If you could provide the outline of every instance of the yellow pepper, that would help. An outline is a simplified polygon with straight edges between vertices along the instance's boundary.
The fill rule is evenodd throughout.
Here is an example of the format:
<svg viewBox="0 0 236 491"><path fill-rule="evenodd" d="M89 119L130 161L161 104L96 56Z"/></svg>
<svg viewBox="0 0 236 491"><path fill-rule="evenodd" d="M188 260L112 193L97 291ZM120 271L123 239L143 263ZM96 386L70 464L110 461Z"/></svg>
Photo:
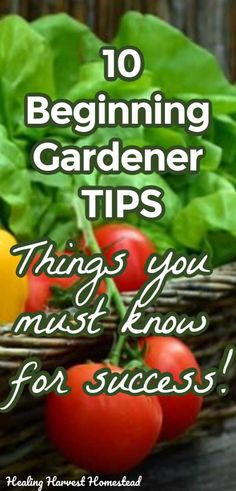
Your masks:
<svg viewBox="0 0 236 491"><path fill-rule="evenodd" d="M26 301L28 294L28 282L27 277L19 278L16 273L16 269L20 259L18 256L12 256L10 252L11 247L16 244L15 238L9 233L4 230L0 230L0 324L13 323L19 314L24 311Z"/></svg>

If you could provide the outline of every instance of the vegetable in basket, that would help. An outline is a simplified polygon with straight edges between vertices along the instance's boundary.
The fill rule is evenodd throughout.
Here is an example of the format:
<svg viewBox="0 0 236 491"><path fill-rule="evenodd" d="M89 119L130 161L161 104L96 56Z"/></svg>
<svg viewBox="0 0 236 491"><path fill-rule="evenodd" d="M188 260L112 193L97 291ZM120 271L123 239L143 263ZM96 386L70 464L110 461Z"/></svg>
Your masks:
<svg viewBox="0 0 236 491"><path fill-rule="evenodd" d="M46 409L46 422L48 434L53 442L63 455L76 465L91 472L101 473L105 474L123 472L132 468L142 461L151 451L159 437L162 421L162 411L157 399L143 395L138 397L121 393L111 396L103 394L91 397L83 391L83 384L89 380L93 380L94 373L105 366L103 364L88 364L74 366L68 370L67 384L71 389L71 393L62 397L53 393L47 398ZM113 365L111 370L122 372L120 368Z"/></svg>
<svg viewBox="0 0 236 491"><path fill-rule="evenodd" d="M78 282L81 281L77 274L71 276L51 277L47 276L44 272L36 276L33 272L33 269L40 260L40 255L37 255L32 262L27 274L28 278L29 288L27 300L25 306L25 312L35 312L41 310L46 310L51 307L63 308L72 306L72 302L73 294L78 286ZM106 292L106 285L104 280L102 280L99 286L97 293L98 295ZM65 253L57 252L56 256L60 257L64 254L66 256L72 253L64 250Z"/></svg>
<svg viewBox="0 0 236 491"><path fill-rule="evenodd" d="M143 284L147 280L147 276L144 271L144 267L147 260L150 255L156 252L156 247L146 235L137 228L126 223L113 223L100 226L95 229L94 234L101 251L110 265L112 262L112 255L123 249L128 251L129 255L127 261L127 265L125 271L114 279L118 289L120 292L137 291Z"/></svg>
<svg viewBox="0 0 236 491"><path fill-rule="evenodd" d="M29 290L28 297L26 302L25 309L28 312L35 312L39 310L44 310L48 307L51 300L53 296L53 289L56 285L62 289L68 289L72 286L78 281L78 277L76 275L66 278L49 278L46 274L42 273L37 276L34 275L32 270L34 265L36 264L40 256L36 256L32 263L28 273Z"/></svg>
<svg viewBox="0 0 236 491"><path fill-rule="evenodd" d="M60 452L70 461L85 470L105 474L123 472L132 468L142 461L151 451L158 440L169 440L181 435L194 424L202 405L203 399L195 394L190 393L178 396L168 395L155 396L127 394L123 391L115 392L111 395L102 393L93 395L85 393L83 389L85 382L94 381L94 374L107 366L114 372L122 373L122 368L113 364L111 356L110 361L95 364L91 363L73 366L67 372L67 384L71 392L62 397L52 392L48 397L46 401L46 425L48 436ZM180 340L170 337L151 337L146 340L146 348L144 354L144 361L140 364L147 369L147 365L158 370L162 373L171 373L174 380L180 381L180 374L191 367L199 372L197 378L200 380L200 368L191 350ZM129 364L137 367L137 359L133 350L133 360ZM128 349L127 353L132 353L132 349L125 345L123 350ZM140 343L142 349L144 344L143 339ZM116 346L121 342L119 337ZM143 357L143 349L139 353ZM113 347L112 354L117 349Z"/></svg>
<svg viewBox="0 0 236 491"><path fill-rule="evenodd" d="M141 342L141 346L145 344L146 348L144 358L145 363L151 368L159 369L162 373L167 372L171 373L175 381L180 381L180 375L184 370L192 368L198 370L198 379L200 379L200 369L195 357L189 348L180 340L173 337L152 336ZM169 440L175 438L183 433L194 424L200 411L202 405L203 399L195 394L189 393L184 395L158 396L163 412L163 423L161 437L164 440Z"/></svg>
<svg viewBox="0 0 236 491"><path fill-rule="evenodd" d="M0 289L1 293L0 312L0 324L4 324L13 322L19 314L23 311L28 292L28 281L26 277L20 279L16 274L16 269L20 259L11 255L10 250L16 243L14 237L6 231L1 229L0 232Z"/></svg>

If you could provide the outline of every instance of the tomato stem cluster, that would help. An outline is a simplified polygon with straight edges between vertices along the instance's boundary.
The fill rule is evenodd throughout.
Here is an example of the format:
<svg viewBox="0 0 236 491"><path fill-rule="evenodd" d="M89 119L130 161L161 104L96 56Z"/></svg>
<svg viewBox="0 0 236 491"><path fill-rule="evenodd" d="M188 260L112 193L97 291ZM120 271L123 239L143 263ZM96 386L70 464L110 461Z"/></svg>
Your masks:
<svg viewBox="0 0 236 491"><path fill-rule="evenodd" d="M85 217L83 205L80 199L75 198L73 204L77 222L77 227L81 230L82 228L86 243L86 244L91 252L94 254L102 252L97 242L91 223ZM126 307L114 281L112 278L106 278L106 282L108 289L110 297L113 300L118 312L120 319L123 319L126 313ZM119 335L116 342L111 351L109 358L110 363L115 365L119 365L121 355L125 344L127 340L127 336Z"/></svg>

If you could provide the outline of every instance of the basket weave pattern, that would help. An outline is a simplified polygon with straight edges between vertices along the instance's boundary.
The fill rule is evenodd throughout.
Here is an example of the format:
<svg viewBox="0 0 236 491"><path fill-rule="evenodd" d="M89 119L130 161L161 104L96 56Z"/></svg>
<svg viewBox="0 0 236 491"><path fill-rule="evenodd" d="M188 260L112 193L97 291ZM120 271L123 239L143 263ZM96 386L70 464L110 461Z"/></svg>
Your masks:
<svg viewBox="0 0 236 491"><path fill-rule="evenodd" d="M210 318L210 324L207 331L199 336L190 337L184 341L193 349L201 367L218 366L225 347L230 343L236 344L236 262L215 270L210 277L197 277L193 279L169 280L152 311L165 312L174 312L192 314L202 311L206 311ZM79 478L80 471L62 461L61 457L57 455L46 440L43 425L43 400L31 397L27 390L14 410L1 416L2 423L0 429L0 477L11 473L18 474L32 473L36 475L43 472L60 476L69 474ZM96 339L86 338L64 339L60 337L52 338L37 338L23 335L15 337L11 332L11 326L5 326L1 328L0 364L0 395L2 401L8 392L7 381L26 357L37 356L42 360L44 368L49 370L59 366L65 366L88 359L93 359L105 357L111 345L118 319L116 312L113 308L106 322L105 334ZM206 398L203 409L196 425L180 441L204 435L221 430L225 418L236 416L236 371L234 367L228 375L227 382L230 386L230 392L224 399L215 392ZM124 303L128 306L133 297L132 293L123 295ZM163 446L158 446L159 451Z"/></svg>

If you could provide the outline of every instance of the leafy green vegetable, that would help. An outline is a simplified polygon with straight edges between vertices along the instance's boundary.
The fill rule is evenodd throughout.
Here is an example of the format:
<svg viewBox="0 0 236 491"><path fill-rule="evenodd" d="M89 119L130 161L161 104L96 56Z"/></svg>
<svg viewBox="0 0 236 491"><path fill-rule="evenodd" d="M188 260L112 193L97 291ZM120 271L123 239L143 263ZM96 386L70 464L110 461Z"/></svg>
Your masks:
<svg viewBox="0 0 236 491"><path fill-rule="evenodd" d="M53 16L45 16L39 19L32 24L33 28L46 39L50 47L52 54L52 58L54 66L54 78L58 97L65 97L72 86L78 82L80 70L85 63L91 61L99 60L99 50L103 43L83 24L79 23L65 14L60 14ZM91 77L93 81L93 74Z"/></svg>
<svg viewBox="0 0 236 491"><path fill-rule="evenodd" d="M22 237L32 234L32 221L30 216L31 208L31 201L32 195L30 185L29 176L24 164L24 157L15 144L5 139L0 139L0 198L5 211L5 217L1 216L1 220L4 224L4 218L17 235Z"/></svg>
<svg viewBox="0 0 236 491"><path fill-rule="evenodd" d="M179 31L155 16L147 15L144 16L134 11L123 16L118 34L113 43L120 48L127 45L132 45L138 47L142 52L144 56L146 69L153 71L154 81L164 92L166 96L175 96L179 94L193 93L208 96L213 94L217 95L219 100L221 95L235 95L235 90L229 83L224 76L217 62L213 56L187 38Z"/></svg>
<svg viewBox="0 0 236 491"><path fill-rule="evenodd" d="M123 186L127 186L131 185L138 189L150 185L160 187L164 191L164 195L165 213L163 217L160 221L161 224L168 224L174 219L175 213L179 210L181 205L180 200L162 176L157 174L152 174L150 180L150 175L141 173L131 176L126 174L120 173L121 174L109 175L101 175L98 180L98 184L102 186L112 186L116 187Z"/></svg>
<svg viewBox="0 0 236 491"><path fill-rule="evenodd" d="M204 247L207 239L210 242L209 232L218 232L219 231L229 233L236 238L236 214L231 211L236 209L236 195L235 191L221 191L202 197L193 199L188 205L177 214L173 226L173 232L175 239L187 247L194 250L199 250Z"/></svg>
<svg viewBox="0 0 236 491"><path fill-rule="evenodd" d="M130 12L124 16L113 44L120 48L127 45L134 45L142 50L145 61L145 69L140 79L130 82L118 79L113 82L104 81L103 63L99 55L99 49L104 43L86 27L64 14L46 16L30 24L17 16L8 16L0 21L0 224L12 230L18 239L28 240L48 235L56 241L60 247L64 247L66 241L77 234L76 218L73 205L78 187L84 185L134 186L138 188L147 185L160 186L164 191L165 215L159 220L150 222L133 213L126 219L140 228L155 242L159 251L164 252L169 246L181 251L200 251L205 248L210 252L213 264L222 264L236 258L236 88L228 82L214 57L208 52L196 45L177 30L156 17ZM34 92L47 93L51 98L92 99L100 90L106 90L113 99L149 98L152 92L162 90L167 97L180 98L187 102L191 99L207 98L213 103L213 123L202 137L191 135L180 128L120 128L100 128L90 135L79 138L69 127L59 129L55 126L38 129L24 127L24 98L27 93ZM87 176L77 175L72 177L61 173L46 175L35 172L30 161L30 151L37 141L45 137L57 139L62 145L106 145L111 138L121 138L124 145L173 147L182 146L186 148L203 146L207 152L201 162L201 170L198 175L146 174L128 175L124 173L116 175L103 175L96 171Z"/></svg>
<svg viewBox="0 0 236 491"><path fill-rule="evenodd" d="M28 129L24 125L24 99L26 94L30 92L44 92L53 97L55 95L53 73L53 65L49 47L45 41L32 29L28 23L21 18L16 16L9 16L0 21L0 120L7 128L9 135L13 138L19 138L24 137L28 139L34 138L40 138L45 131Z"/></svg>

